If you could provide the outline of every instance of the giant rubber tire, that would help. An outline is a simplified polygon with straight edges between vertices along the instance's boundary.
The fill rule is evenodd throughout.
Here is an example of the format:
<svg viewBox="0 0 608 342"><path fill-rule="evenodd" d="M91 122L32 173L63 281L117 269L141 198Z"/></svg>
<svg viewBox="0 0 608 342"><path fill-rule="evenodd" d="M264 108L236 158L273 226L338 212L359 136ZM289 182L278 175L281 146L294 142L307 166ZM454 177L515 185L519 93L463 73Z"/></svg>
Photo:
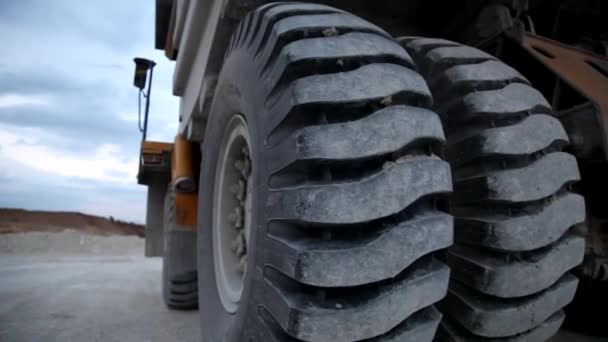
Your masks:
<svg viewBox="0 0 608 342"><path fill-rule="evenodd" d="M202 153L199 202L199 263L200 317L203 342L284 341L431 341L441 316L432 305L446 295L450 269L433 257L433 252L452 245L452 217L436 208L451 190L450 165L436 156L445 142L439 116L426 109L432 101L428 88L405 50L378 27L347 13L323 5L296 3L274 3L262 7L247 15L235 32L220 75L210 111ZM249 130L253 188L252 233L247 244L247 267L240 304L234 314L227 313L219 298L214 269L212 233L214 187L222 137L229 121L237 113L244 117Z"/></svg>
<svg viewBox="0 0 608 342"><path fill-rule="evenodd" d="M570 191L570 185L580 179L576 158L561 149L568 144L568 137L559 120L551 115L551 108L543 96L518 72L482 51L445 40L424 38L405 38L400 40L417 63L435 98L434 110L441 116L447 136L446 156L452 166L454 189L451 211L455 218L455 246L449 249L447 259L452 272L449 292L439 309L446 315L441 325L439 336L443 341L545 341L559 329L564 317L562 308L572 300L577 286L577 279L567 272L583 262L584 242L576 227L585 221L584 199Z"/></svg>
<svg viewBox="0 0 608 342"><path fill-rule="evenodd" d="M181 229L175 222L175 199L173 189L170 184L165 196L164 207L164 222L163 226L164 234L164 246L162 276L162 290L163 300L166 306L171 309L182 310L189 310L198 308L198 293L197 268L196 263L197 259L196 252L196 231Z"/></svg>

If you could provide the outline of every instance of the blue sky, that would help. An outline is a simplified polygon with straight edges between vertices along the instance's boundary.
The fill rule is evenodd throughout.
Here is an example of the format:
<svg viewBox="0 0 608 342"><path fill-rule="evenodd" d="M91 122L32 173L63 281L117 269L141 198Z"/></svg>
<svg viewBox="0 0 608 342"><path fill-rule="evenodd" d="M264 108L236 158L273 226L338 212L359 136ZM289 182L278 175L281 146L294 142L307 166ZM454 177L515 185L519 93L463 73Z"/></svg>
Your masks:
<svg viewBox="0 0 608 342"><path fill-rule="evenodd" d="M136 184L137 161L141 136L137 128L137 92L132 83L135 55L156 60L149 128L149 140L171 141L177 129L178 98L171 96L173 64L164 57L162 51L154 50L154 2L149 0L80 1L76 0L20 0L16 1L0 1L0 109L0 207L9 207L46 210L76 211L142 222L145 216L146 188Z"/></svg>

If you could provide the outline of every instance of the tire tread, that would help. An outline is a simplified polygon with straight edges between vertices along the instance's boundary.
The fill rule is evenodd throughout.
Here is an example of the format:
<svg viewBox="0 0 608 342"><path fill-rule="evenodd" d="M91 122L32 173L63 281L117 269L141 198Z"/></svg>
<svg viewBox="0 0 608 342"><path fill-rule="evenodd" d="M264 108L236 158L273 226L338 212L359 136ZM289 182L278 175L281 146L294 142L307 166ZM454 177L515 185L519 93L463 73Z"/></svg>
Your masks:
<svg viewBox="0 0 608 342"><path fill-rule="evenodd" d="M541 93L534 89L528 80L517 71L482 51L449 41L412 37L401 41L421 70L436 100L434 108L442 118L447 137L447 158L453 167L454 191L451 206L455 219L455 246L449 249L446 259L452 270L452 279L448 295L440 307L446 318L440 329L440 341L544 341L557 331L563 319L562 308L572 300L578 280L567 272L582 262L584 251L584 239L578 236L574 227L584 222L585 211L583 198L570 192L570 185L581 178L575 157L561 150L568 144L568 137L559 120L551 116L551 107Z"/></svg>

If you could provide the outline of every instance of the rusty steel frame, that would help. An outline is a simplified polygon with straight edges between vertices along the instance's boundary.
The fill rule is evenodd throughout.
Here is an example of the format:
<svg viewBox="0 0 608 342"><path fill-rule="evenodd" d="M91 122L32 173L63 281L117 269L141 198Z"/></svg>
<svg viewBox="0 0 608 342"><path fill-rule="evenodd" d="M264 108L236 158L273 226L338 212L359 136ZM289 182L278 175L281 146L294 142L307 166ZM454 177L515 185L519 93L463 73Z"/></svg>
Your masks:
<svg viewBox="0 0 608 342"><path fill-rule="evenodd" d="M595 108L600 122L604 145L604 151L608 152L608 107L608 77L593 66L594 63L599 69L603 66L608 69L608 58L598 55L589 52L570 45L563 44L553 40L527 33L526 32L521 43L526 50L536 59L548 68L570 86L589 101Z"/></svg>

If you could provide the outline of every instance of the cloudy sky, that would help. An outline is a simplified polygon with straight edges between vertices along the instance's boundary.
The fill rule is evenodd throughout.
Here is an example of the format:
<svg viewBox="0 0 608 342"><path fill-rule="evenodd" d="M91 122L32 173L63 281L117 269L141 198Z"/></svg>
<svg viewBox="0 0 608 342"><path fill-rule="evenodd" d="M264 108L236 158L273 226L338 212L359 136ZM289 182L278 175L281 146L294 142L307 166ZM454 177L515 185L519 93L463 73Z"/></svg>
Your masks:
<svg viewBox="0 0 608 342"><path fill-rule="evenodd" d="M149 139L171 141L177 129L178 100L171 95L172 63L167 60L161 51L154 50L154 2L150 0L81 1L77 0L10 0L0 2L0 130L0 207L48 210L78 211L140 222L144 222L146 188L136 184L137 161L141 136L137 128L137 91L132 85L134 55L156 60L149 128Z"/></svg>

